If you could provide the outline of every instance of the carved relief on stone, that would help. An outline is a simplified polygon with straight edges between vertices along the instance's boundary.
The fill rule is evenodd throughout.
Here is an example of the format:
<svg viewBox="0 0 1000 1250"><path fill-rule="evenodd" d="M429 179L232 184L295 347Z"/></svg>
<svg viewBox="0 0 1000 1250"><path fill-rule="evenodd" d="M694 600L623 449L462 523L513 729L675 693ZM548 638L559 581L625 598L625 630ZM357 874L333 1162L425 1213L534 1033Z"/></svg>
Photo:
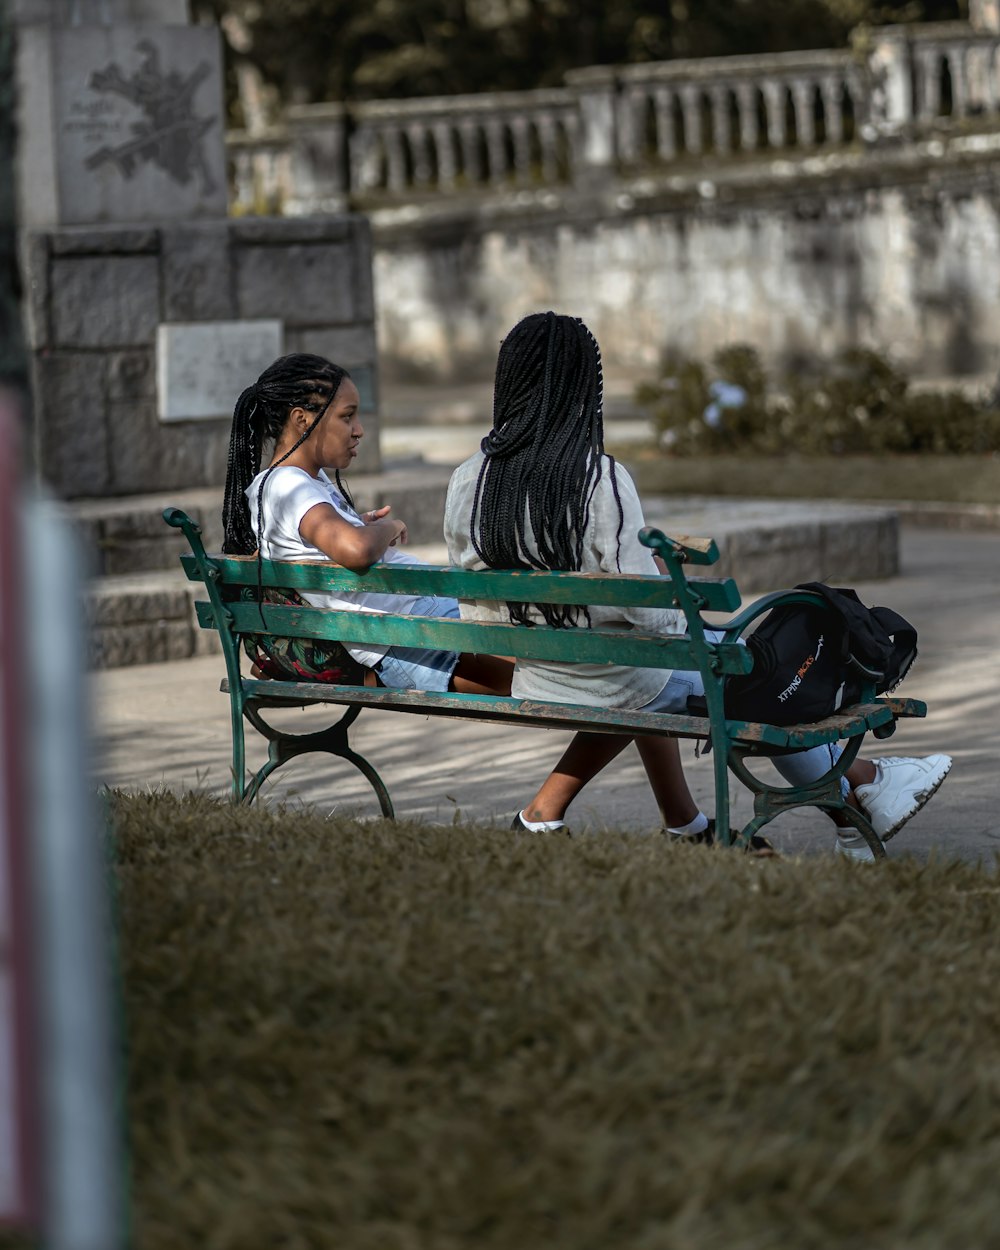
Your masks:
<svg viewBox="0 0 1000 1250"><path fill-rule="evenodd" d="M193 100L196 89L208 76L211 68L207 61L200 62L189 74L161 70L159 50L151 41L141 40L136 49L143 57L139 70L127 77L119 64L113 63L91 75L88 86L94 93L118 95L134 105L145 117L131 124L132 138L115 146L103 145L85 159L86 168L95 169L107 163L113 164L126 179L131 179L140 165L151 163L163 170L174 181L184 187L197 173L204 193L215 191L216 183L202 146L203 137L218 120L214 116L200 117L195 114Z"/></svg>

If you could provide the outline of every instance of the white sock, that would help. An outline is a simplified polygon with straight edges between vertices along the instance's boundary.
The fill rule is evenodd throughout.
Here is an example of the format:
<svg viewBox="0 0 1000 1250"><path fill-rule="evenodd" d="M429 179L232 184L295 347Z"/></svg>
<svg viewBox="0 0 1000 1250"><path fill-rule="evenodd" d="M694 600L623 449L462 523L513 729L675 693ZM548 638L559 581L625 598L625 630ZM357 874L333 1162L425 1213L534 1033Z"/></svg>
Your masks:
<svg viewBox="0 0 1000 1250"><path fill-rule="evenodd" d="M520 821L526 830L534 832L543 831L552 831L561 829L565 827L565 822L561 820L532 822L526 819L523 811L519 813Z"/></svg>
<svg viewBox="0 0 1000 1250"><path fill-rule="evenodd" d="M683 826L671 827L667 827L667 832L672 835L679 836L695 836L703 832L707 829L709 822L707 816L703 813L700 810L693 819Z"/></svg>

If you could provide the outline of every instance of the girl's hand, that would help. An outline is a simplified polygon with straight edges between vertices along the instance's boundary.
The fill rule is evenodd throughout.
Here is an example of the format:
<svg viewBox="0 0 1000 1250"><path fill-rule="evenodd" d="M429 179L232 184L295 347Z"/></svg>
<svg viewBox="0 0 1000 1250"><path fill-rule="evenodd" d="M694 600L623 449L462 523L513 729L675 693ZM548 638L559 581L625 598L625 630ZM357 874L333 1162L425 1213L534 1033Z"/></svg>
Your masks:
<svg viewBox="0 0 1000 1250"><path fill-rule="evenodd" d="M387 517L391 511L391 505L385 505L379 508L361 514L361 518L366 525L370 525ZM396 528L396 534L390 541L389 546L404 545L408 540L408 533L406 524L393 518L393 523Z"/></svg>

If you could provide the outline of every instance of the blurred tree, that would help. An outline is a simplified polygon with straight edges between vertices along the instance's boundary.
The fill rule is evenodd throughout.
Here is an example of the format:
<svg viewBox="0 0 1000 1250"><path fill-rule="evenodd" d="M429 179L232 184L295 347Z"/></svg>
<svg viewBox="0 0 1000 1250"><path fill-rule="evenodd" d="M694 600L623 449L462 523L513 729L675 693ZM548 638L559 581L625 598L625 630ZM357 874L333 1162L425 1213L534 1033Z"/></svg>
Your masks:
<svg viewBox="0 0 1000 1250"><path fill-rule="evenodd" d="M602 0L266 0L193 0L196 14L221 22L229 38L234 89L237 62L251 63L287 102L296 102L523 89L561 83L566 70L582 66L845 45L852 28L859 24L957 19L967 11L967 0L615 0L614 5Z"/></svg>

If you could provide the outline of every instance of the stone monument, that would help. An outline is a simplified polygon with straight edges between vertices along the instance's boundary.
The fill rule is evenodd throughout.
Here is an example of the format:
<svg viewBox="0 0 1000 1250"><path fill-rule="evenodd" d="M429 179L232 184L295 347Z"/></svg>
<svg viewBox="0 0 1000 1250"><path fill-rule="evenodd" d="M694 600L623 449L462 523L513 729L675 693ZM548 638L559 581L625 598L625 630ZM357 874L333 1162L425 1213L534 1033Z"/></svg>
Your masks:
<svg viewBox="0 0 1000 1250"><path fill-rule="evenodd" d="M221 485L225 476L229 422L236 395L275 357L287 351L313 351L349 368L360 389L367 433L358 470L379 470L371 248L367 220L349 214L293 219L228 218L220 37L216 27L188 25L187 0L11 0L16 27L19 106L18 186L27 329L34 395L36 463L41 476L66 497L120 495Z"/></svg>

